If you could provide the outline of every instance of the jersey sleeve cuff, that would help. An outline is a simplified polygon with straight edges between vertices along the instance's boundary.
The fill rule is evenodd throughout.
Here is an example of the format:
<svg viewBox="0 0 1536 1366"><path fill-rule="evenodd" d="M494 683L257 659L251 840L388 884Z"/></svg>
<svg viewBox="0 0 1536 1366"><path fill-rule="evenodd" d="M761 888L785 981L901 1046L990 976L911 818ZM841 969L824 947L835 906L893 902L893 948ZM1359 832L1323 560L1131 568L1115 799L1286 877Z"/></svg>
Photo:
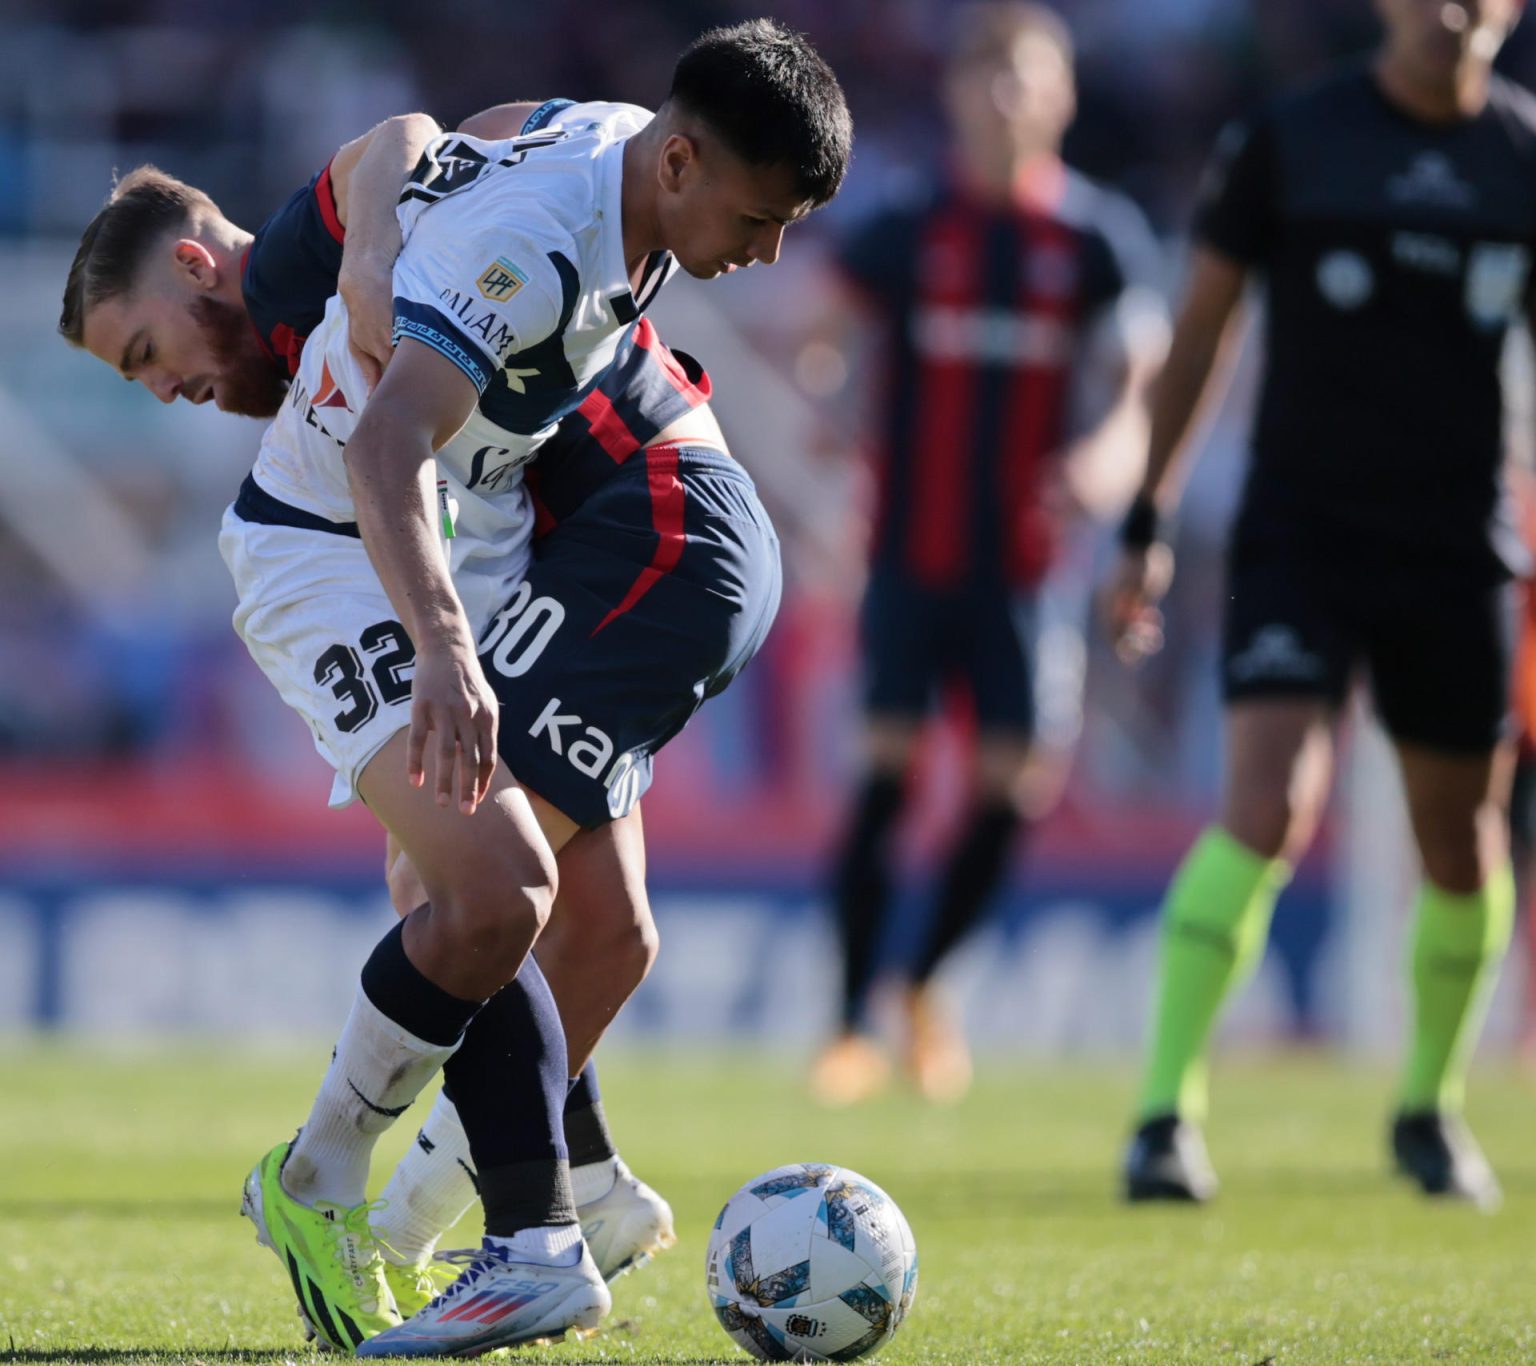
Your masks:
<svg viewBox="0 0 1536 1366"><path fill-rule="evenodd" d="M432 348L457 365L475 385L478 393L483 394L494 376L496 368L473 343L441 312L432 306L396 297L394 304L393 344L397 345L402 338L409 338Z"/></svg>

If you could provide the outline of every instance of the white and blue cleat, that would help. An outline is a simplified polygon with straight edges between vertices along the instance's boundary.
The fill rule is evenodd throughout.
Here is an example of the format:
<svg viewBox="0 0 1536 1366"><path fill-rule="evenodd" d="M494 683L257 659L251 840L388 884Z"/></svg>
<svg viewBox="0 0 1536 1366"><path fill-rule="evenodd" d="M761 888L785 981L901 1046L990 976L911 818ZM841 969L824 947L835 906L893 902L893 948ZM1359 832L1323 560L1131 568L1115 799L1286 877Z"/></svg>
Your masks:
<svg viewBox="0 0 1536 1366"><path fill-rule="evenodd" d="M622 1160L614 1158L615 1180L607 1194L577 1208L582 1234L603 1279L610 1283L626 1272L644 1265L657 1253L671 1247L676 1241L672 1211L666 1199L632 1174Z"/></svg>
<svg viewBox="0 0 1536 1366"><path fill-rule="evenodd" d="M515 1260L506 1249L488 1241L480 1250L442 1254L444 1259L464 1266L457 1279L409 1320L365 1341L357 1350L358 1357L468 1357L537 1340L557 1339L569 1331L594 1329L611 1307L611 1294L584 1244L579 1262L565 1268Z"/></svg>

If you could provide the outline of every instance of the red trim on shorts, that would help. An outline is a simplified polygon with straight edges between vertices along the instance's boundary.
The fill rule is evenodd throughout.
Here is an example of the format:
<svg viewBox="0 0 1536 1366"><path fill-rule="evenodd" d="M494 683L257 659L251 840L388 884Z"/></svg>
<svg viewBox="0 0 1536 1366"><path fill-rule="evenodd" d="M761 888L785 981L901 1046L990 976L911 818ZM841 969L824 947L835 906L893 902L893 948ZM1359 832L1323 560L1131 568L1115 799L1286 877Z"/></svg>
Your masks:
<svg viewBox="0 0 1536 1366"><path fill-rule="evenodd" d="M645 448L644 456L651 501L653 525L659 539L650 564L641 571L618 606L613 609L592 632L593 637L620 616L631 610L661 577L675 568L681 558L686 542L684 517L685 511L685 489L678 472L680 446L669 444Z"/></svg>
<svg viewBox="0 0 1536 1366"><path fill-rule="evenodd" d="M329 161L317 179L314 189L317 205L322 219L331 236L339 243L345 241L345 229L339 217L337 209L331 175L331 164Z"/></svg>
<svg viewBox="0 0 1536 1366"><path fill-rule="evenodd" d="M701 374L700 382L695 384L665 343L661 341L654 326L648 318L642 317L636 325L634 343L649 352L658 362L665 376L677 392L688 400L690 407L696 407L708 401L712 394L712 382L706 372Z"/></svg>
<svg viewBox="0 0 1536 1366"><path fill-rule="evenodd" d="M627 425L609 398L598 389L594 389L575 410L587 419L592 436L616 464L624 464L642 445Z"/></svg>

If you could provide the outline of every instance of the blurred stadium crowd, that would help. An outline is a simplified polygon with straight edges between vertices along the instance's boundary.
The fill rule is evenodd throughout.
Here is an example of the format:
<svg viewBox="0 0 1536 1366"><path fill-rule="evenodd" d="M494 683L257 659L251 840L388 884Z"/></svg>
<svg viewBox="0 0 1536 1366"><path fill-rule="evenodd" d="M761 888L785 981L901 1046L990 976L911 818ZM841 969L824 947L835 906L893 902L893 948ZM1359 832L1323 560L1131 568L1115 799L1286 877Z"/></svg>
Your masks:
<svg viewBox="0 0 1536 1366"><path fill-rule="evenodd" d="M234 221L254 227L342 143L390 114L420 108L447 125L500 100L561 95L657 102L676 54L701 29L767 10L808 32L844 81L857 125L854 168L839 199L792 234L781 264L701 294L683 280L656 313L669 340L707 359L726 432L768 501L784 541L786 602L764 653L730 694L703 714L658 767L659 834L745 796L757 825L812 835L808 867L836 819L856 740L853 630L868 514L860 356L831 353L804 325L842 236L940 158L944 134L936 93L947 0L874 0L841 6L804 0L606 0L526 6L479 0L353 3L7 0L0 54L0 283L7 321L0 344L0 762L95 783L106 773L165 775L216 766L245 784L319 803L323 768L228 626L233 594L214 545L218 519L254 455L259 425L206 410L170 414L54 336L63 279L80 230L108 193L111 174L149 160L209 191ZM1367 0L1058 0L1078 44L1079 116L1066 142L1070 163L1134 197L1162 239L1171 294L1195 185L1218 128L1268 94L1374 42L1377 28ZM1221 547L1241 468L1254 363L1246 358L1224 410L1212 418L1181 519L1166 651L1131 676L1091 634L1087 726L1060 828L1108 829L1107 812L1136 818L1160 877L1216 785L1217 639ZM1501 65L1518 79L1536 79L1536 23L1518 29Z"/></svg>

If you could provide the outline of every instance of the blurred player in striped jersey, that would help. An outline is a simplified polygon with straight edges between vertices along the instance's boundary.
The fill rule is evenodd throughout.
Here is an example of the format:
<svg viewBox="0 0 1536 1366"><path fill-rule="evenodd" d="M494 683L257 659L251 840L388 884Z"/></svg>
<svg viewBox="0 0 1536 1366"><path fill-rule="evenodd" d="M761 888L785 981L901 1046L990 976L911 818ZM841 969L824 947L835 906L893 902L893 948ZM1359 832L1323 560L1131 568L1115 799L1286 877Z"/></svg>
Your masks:
<svg viewBox="0 0 1536 1366"><path fill-rule="evenodd" d="M879 435L880 488L870 576L862 609L866 725L863 773L836 864L833 894L844 957L840 1030L815 1063L812 1089L829 1104L857 1102L886 1083L890 1063L869 1029L869 997L892 906L892 836L907 799L922 727L946 687L963 691L975 720L973 799L945 865L925 938L901 958L907 1065L918 1088L935 1101L958 1098L971 1079L968 1048L929 990L935 971L980 920L1004 877L1019 834L1055 804L1078 729L1087 574L1081 570L1045 588L1078 512L1110 513L1132 491L1144 385L1166 339L1154 244L1137 210L1064 167L1059 145L1076 109L1072 42L1055 12L1033 3L982 3L959 10L943 90L952 131L951 163L919 200L884 211L848 243L841 263L876 320L888 370Z"/></svg>

